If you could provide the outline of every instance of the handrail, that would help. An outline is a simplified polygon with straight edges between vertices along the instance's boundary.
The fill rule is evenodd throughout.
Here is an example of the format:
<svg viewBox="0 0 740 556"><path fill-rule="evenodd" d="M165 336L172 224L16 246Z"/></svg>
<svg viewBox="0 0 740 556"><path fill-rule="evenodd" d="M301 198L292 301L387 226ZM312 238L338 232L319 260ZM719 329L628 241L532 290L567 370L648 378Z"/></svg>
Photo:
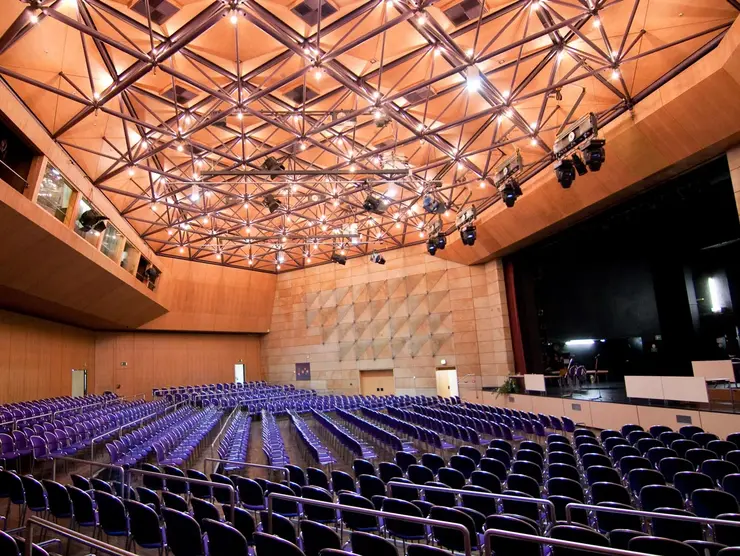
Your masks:
<svg viewBox="0 0 740 556"><path fill-rule="evenodd" d="M159 415L158 411L154 411L154 412L130 422L121 425L115 429L110 429L103 433L93 438L90 445L91 451L91 460L94 460L94 448L97 441L105 437L109 436L112 430L118 430L118 438L120 439L123 428L135 424L139 422L147 419Z"/></svg>
<svg viewBox="0 0 740 556"><path fill-rule="evenodd" d="M238 465L245 467L249 467L272 470L282 472L287 480L289 480L289 471L284 467L275 466L238 461L215 458L204 458L204 473L208 474L208 462L217 463L222 463Z"/></svg>
<svg viewBox="0 0 740 556"><path fill-rule="evenodd" d="M681 521L699 523L713 525L718 525L740 527L740 521L734 521L712 518L706 518L695 516L678 515L674 514L623 508L617 508L577 503L570 503L566 505L566 521L570 523L572 511L578 509L590 511L631 515L656 519L671 519Z"/></svg>
<svg viewBox="0 0 740 556"><path fill-rule="evenodd" d="M236 501L236 495L234 487L229 484L215 482L208 480L197 479L144 470L136 468L129 468L129 487L131 482L131 477L135 474L160 478L166 481L178 481L197 485L206 486L210 488L220 488L228 490L230 501L230 521L234 524ZM124 488L124 497L126 493Z"/></svg>
<svg viewBox="0 0 740 556"><path fill-rule="evenodd" d="M81 463L86 465L90 465L91 477L92 475L92 466L111 469L119 471L122 483L125 482L125 468L119 465L105 463L64 456L56 456L52 458L52 480L56 481L56 461L58 460L67 461L75 463Z"/></svg>
<svg viewBox="0 0 740 556"><path fill-rule="evenodd" d="M483 541L483 556L491 556L490 539L493 537L501 537L530 542L542 545L556 546L583 551L584 554L589 553L594 553L607 554L615 556L645 556L645 554L638 552L575 542L528 534L497 529L489 529L484 532Z"/></svg>
<svg viewBox="0 0 740 556"><path fill-rule="evenodd" d="M213 449L216 444L219 440L224 431L231 420L238 407L237 405L232 411L227 418L211 445L210 444L211 455L213 455Z"/></svg>
<svg viewBox="0 0 740 556"><path fill-rule="evenodd" d="M55 420L58 415L72 411L77 412L81 412L90 408L106 404L109 400L104 400L88 404L84 404L74 407L60 410L52 413L52 420Z"/></svg>
<svg viewBox="0 0 740 556"><path fill-rule="evenodd" d="M48 412L50 413L46 413L29 417L25 417L20 419L16 419L14 426L16 430L18 427L18 423L23 422L21 421L26 421L38 419L43 417L51 415L53 416L53 412Z"/></svg>
<svg viewBox="0 0 740 556"><path fill-rule="evenodd" d="M33 538L34 528L46 529L51 531L58 535L74 541L84 545L115 556L136 556L135 554L126 550L119 548L114 545L108 544L96 539L35 516L31 516L27 521L25 527L25 545L24 556L32 556L33 552Z"/></svg>
<svg viewBox="0 0 740 556"><path fill-rule="evenodd" d="M355 514L370 515L378 517L382 517L386 520L391 519L451 529L459 531L463 536L466 556L471 556L472 549L470 533L467 527L463 524L395 513L378 510L373 510L361 507L317 500L271 492L267 495L268 533L272 534L272 528L273 500L277 499L296 502L304 506L309 505L342 510Z"/></svg>
<svg viewBox="0 0 740 556"><path fill-rule="evenodd" d="M477 496L483 498L489 498L535 504L539 506L544 506L547 510L553 524L556 520L555 506L552 501L546 499L525 497L503 494L488 493L441 487L435 486L419 485L411 483L405 483L392 480L387 483L388 495L392 497L392 486L411 488L418 490L432 491L454 493L469 496Z"/></svg>

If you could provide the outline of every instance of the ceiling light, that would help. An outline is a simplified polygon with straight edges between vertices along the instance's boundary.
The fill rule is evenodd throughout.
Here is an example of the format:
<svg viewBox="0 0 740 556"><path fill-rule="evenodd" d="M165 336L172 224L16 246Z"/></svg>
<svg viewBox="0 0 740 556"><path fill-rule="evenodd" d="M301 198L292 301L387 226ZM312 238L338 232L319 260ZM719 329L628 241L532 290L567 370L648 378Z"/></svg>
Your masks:
<svg viewBox="0 0 740 556"><path fill-rule="evenodd" d="M326 231L328 228L329 227L325 224L324 223L321 227L322 231Z"/></svg>
<svg viewBox="0 0 740 556"><path fill-rule="evenodd" d="M236 25L238 22L238 14L235 10L231 15L230 18L230 22L232 25Z"/></svg>
<svg viewBox="0 0 740 556"><path fill-rule="evenodd" d="M35 24L39 22L38 16L36 13L32 13L30 16L29 21L30 19L31 24Z"/></svg>
<svg viewBox="0 0 740 556"><path fill-rule="evenodd" d="M307 149L307 145L306 145L305 141L301 141L300 144L300 149L301 151L305 151Z"/></svg>
<svg viewBox="0 0 740 556"><path fill-rule="evenodd" d="M193 172L192 179L195 181L200 181L200 177L199 173L195 172L194 174Z"/></svg>
<svg viewBox="0 0 740 556"><path fill-rule="evenodd" d="M595 17L592 23L593 27L595 28L599 28L601 25L600 19L597 17Z"/></svg>
<svg viewBox="0 0 740 556"><path fill-rule="evenodd" d="M425 12L419 12L418 16L417 17L417 22L422 25L424 25L427 21L427 16Z"/></svg>
<svg viewBox="0 0 740 556"><path fill-rule="evenodd" d="M306 263L309 264L311 263L311 259L310 257L306 257Z"/></svg>
<svg viewBox="0 0 740 556"><path fill-rule="evenodd" d="M617 51L612 51L611 54L611 56L613 60L617 60L619 56L619 52Z"/></svg>
<svg viewBox="0 0 740 556"><path fill-rule="evenodd" d="M176 148L177 152L183 152L184 150L184 148L182 144L178 144Z"/></svg>
<svg viewBox="0 0 740 556"><path fill-rule="evenodd" d="M481 83L480 76L477 68L471 67L468 70L468 74L466 80L466 87L469 92L473 92L477 91L480 87Z"/></svg>
<svg viewBox="0 0 740 556"><path fill-rule="evenodd" d="M617 80L620 79L620 72L618 68L614 68L612 71L611 75L611 79L613 80Z"/></svg>
<svg viewBox="0 0 740 556"><path fill-rule="evenodd" d="M181 246L179 249L179 253L181 254L184 253L185 249L184 251L184 247Z"/></svg>
<svg viewBox="0 0 740 556"><path fill-rule="evenodd" d="M174 234L174 230L170 229L167 230L168 236L172 236Z"/></svg>
<svg viewBox="0 0 740 556"><path fill-rule="evenodd" d="M128 170L128 174L131 178L134 174L134 169L133 167L129 167Z"/></svg>
<svg viewBox="0 0 740 556"><path fill-rule="evenodd" d="M473 58L474 54L474 50L471 48L466 50L466 56L469 58Z"/></svg>
<svg viewBox="0 0 740 556"><path fill-rule="evenodd" d="M190 198L193 201L197 201L200 197L200 188L196 185L194 184L191 189Z"/></svg>
<svg viewBox="0 0 740 556"><path fill-rule="evenodd" d="M344 256L346 253L346 252L343 248L340 252L340 255Z"/></svg>
<svg viewBox="0 0 740 556"><path fill-rule="evenodd" d="M216 253L216 258L217 260L221 260L221 253Z"/></svg>
<svg viewBox="0 0 740 556"><path fill-rule="evenodd" d="M96 101L100 99L100 93L96 91L94 92L93 93L93 97Z"/></svg>
<svg viewBox="0 0 740 556"><path fill-rule="evenodd" d="M469 224L460 231L463 245L470 246L474 245L477 237L476 226Z"/></svg>
<svg viewBox="0 0 740 556"><path fill-rule="evenodd" d="M442 46L439 46L439 45L435 47L434 52L435 56L437 56L441 54L443 50Z"/></svg>
<svg viewBox="0 0 740 556"><path fill-rule="evenodd" d="M243 113L240 111L238 111L236 115L236 116L238 120L242 120L243 118Z"/></svg>
<svg viewBox="0 0 740 556"><path fill-rule="evenodd" d="M481 181L479 184L480 188L485 188L486 186L486 185L485 181Z"/></svg>
<svg viewBox="0 0 740 556"><path fill-rule="evenodd" d="M424 238L424 231L420 231L419 233L419 237L422 238Z"/></svg>
<svg viewBox="0 0 740 556"><path fill-rule="evenodd" d="M530 145L533 146L537 146L538 144L538 139L536 137L532 137L531 142L530 140Z"/></svg>
<svg viewBox="0 0 740 556"><path fill-rule="evenodd" d="M281 239L281 240L283 243L287 242L287 236L283 235Z"/></svg>
<svg viewBox="0 0 740 556"><path fill-rule="evenodd" d="M541 6L541 2L538 0L534 0L536 1L532 2L531 7L532 10L536 10L540 8Z"/></svg>
<svg viewBox="0 0 740 556"><path fill-rule="evenodd" d="M158 207L157 203L153 203L151 206L151 210L154 212L156 212L158 211Z"/></svg>
<svg viewBox="0 0 740 556"><path fill-rule="evenodd" d="M565 52L564 50L560 50L557 55L558 62L563 60L565 56Z"/></svg>
<svg viewBox="0 0 740 556"><path fill-rule="evenodd" d="M276 267L277 270L280 270L281 269L281 265L279 264L277 264Z"/></svg>
<svg viewBox="0 0 740 556"><path fill-rule="evenodd" d="M339 200L335 199L333 202L333 206L336 207L338 207L340 203L339 204Z"/></svg>
<svg viewBox="0 0 740 556"><path fill-rule="evenodd" d="M208 224L209 220L210 219L206 216L204 216L202 220L203 224Z"/></svg>
<svg viewBox="0 0 740 556"><path fill-rule="evenodd" d="M248 265L251 266L253 265L253 259L250 257L248 260Z"/></svg>
<svg viewBox="0 0 740 556"><path fill-rule="evenodd" d="M353 164L349 167L349 171L352 173L354 173L356 170L356 166L357 165Z"/></svg>
<svg viewBox="0 0 740 556"><path fill-rule="evenodd" d="M460 170L464 169L464 165L462 161L459 161L457 164L457 169Z"/></svg>
<svg viewBox="0 0 740 556"><path fill-rule="evenodd" d="M315 80L320 81L323 76L323 70L322 68L317 66L314 71L313 73L314 77Z"/></svg>

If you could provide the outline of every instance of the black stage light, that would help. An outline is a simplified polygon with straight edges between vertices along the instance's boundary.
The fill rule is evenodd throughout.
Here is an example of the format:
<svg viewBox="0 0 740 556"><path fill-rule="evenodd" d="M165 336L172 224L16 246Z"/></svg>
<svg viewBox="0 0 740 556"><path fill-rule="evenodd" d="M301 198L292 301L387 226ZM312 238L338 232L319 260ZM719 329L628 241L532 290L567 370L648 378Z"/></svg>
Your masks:
<svg viewBox="0 0 740 556"><path fill-rule="evenodd" d="M427 242L427 250L430 255L435 256L436 254L437 249L437 245L434 239L429 239Z"/></svg>
<svg viewBox="0 0 740 556"><path fill-rule="evenodd" d="M368 195L363 204L363 208L368 211L378 214L382 214L384 211L384 205L380 199L372 195Z"/></svg>
<svg viewBox="0 0 740 556"><path fill-rule="evenodd" d="M500 192L502 199L507 207L510 208L514 206L517 196L516 190L514 186L516 184L511 180L509 180L501 187Z"/></svg>
<svg viewBox="0 0 740 556"><path fill-rule="evenodd" d="M476 227L471 224L464 227L461 231L461 238L464 245L469 246L473 246L477 238Z"/></svg>
<svg viewBox="0 0 740 556"><path fill-rule="evenodd" d="M566 158L556 162L554 167L557 179L563 189L569 189L575 178L575 169L572 161Z"/></svg>
<svg viewBox="0 0 740 556"><path fill-rule="evenodd" d="M268 209L270 213L274 213L275 211L279 209L282 203L278 200L274 198L273 194L266 194L263 199L262 204Z"/></svg>
<svg viewBox="0 0 740 556"><path fill-rule="evenodd" d="M278 160L271 156L268 156L262 164L261 166L263 170L274 172L280 171L284 171L285 168ZM269 179L274 180L279 176L275 175L271 175Z"/></svg>
<svg viewBox="0 0 740 556"><path fill-rule="evenodd" d="M337 264L344 265L346 265L347 257L342 255L334 254L332 254L331 259L331 261Z"/></svg>
<svg viewBox="0 0 740 556"><path fill-rule="evenodd" d="M584 156L584 160L586 164L591 171L599 171L605 159L605 150L604 148L605 140L601 139L590 139L581 149Z"/></svg>
<svg viewBox="0 0 740 556"><path fill-rule="evenodd" d="M444 250L446 246L446 236L442 233L440 233L435 237L436 247L441 250Z"/></svg>
<svg viewBox="0 0 740 556"><path fill-rule="evenodd" d="M387 262L386 261L382 255L374 252L370 256L370 261L375 263L378 264L383 265Z"/></svg>
<svg viewBox="0 0 740 556"><path fill-rule="evenodd" d="M426 195L423 200L423 207L425 211L431 214L442 214L448 209L445 205L432 195Z"/></svg>
<svg viewBox="0 0 740 556"><path fill-rule="evenodd" d="M104 216L99 214L93 209L89 209L83 213L79 218L80 229L83 233L92 230L99 232L104 231L107 226L107 218Z"/></svg>
<svg viewBox="0 0 740 556"><path fill-rule="evenodd" d="M582 158L575 152L572 156L572 161L575 168L579 176L585 175L588 171L588 170Z"/></svg>

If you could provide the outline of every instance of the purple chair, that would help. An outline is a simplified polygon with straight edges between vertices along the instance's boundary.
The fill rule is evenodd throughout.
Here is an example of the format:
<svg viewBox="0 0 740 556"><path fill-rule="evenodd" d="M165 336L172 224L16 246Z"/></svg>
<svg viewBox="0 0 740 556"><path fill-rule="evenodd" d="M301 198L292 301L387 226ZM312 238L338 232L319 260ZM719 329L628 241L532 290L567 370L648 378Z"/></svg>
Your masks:
<svg viewBox="0 0 740 556"><path fill-rule="evenodd" d="M20 453L16 450L15 441L11 435L4 433L0 433L0 458L3 462L3 466L7 468L7 462L16 460L20 457Z"/></svg>

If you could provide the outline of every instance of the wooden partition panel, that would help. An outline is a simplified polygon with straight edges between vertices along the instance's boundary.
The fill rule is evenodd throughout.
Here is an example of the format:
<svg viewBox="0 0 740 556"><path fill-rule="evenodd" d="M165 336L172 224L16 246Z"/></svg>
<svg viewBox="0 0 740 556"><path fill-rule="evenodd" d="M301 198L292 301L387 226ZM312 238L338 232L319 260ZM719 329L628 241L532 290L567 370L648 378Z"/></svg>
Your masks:
<svg viewBox="0 0 740 556"><path fill-rule="evenodd" d="M163 273L157 286L156 298L168 309L168 313L143 325L141 329L154 330L181 330L211 332L232 332L265 333L270 330L277 277L271 274L171 259L163 259L162 266Z"/></svg>
<svg viewBox="0 0 740 556"><path fill-rule="evenodd" d="M0 310L0 404L18 401L67 395L71 395L72 369L86 368L88 372L88 390L93 391L95 380L95 340L94 333L77 328Z"/></svg>
<svg viewBox="0 0 740 556"><path fill-rule="evenodd" d="M166 386L189 385L234 381L234 366L240 359L246 366L245 381L262 380L260 365L260 341L258 336L238 334L159 333L155 332L134 332L114 333L100 332L96 334L95 353L95 364L98 371L95 393L110 390L122 396L128 396L143 393L150 399L152 388Z"/></svg>

